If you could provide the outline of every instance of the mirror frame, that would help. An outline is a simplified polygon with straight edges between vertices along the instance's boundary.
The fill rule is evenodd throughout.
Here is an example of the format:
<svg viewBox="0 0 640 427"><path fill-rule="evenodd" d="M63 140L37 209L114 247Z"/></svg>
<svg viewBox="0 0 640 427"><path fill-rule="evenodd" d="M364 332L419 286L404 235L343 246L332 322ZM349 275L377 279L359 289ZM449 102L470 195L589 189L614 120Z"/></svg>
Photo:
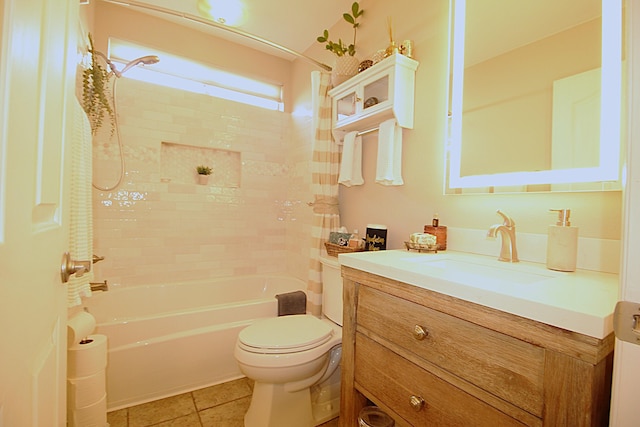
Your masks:
<svg viewBox="0 0 640 427"><path fill-rule="evenodd" d="M602 0L602 37L600 127L600 166L591 168L580 168L461 176L461 162L464 65L466 0L451 0L453 4L452 12L451 55L452 76L449 127L449 137L447 154L449 175L448 189L519 185L583 183L609 181L620 181L621 122L622 68L622 0ZM615 144L606 143L615 140Z"/></svg>

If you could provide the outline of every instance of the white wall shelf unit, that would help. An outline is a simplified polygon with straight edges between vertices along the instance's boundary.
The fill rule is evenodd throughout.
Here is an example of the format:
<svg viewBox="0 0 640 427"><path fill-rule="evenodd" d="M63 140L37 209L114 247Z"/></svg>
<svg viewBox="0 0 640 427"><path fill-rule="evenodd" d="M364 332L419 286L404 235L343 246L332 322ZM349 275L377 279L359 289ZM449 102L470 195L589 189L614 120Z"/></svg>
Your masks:
<svg viewBox="0 0 640 427"><path fill-rule="evenodd" d="M419 62L398 53L392 55L330 90L328 94L332 97L333 125L333 135L337 142L342 141L345 133L352 131L362 132L377 128L383 121L395 117L399 126L412 129L414 122L414 109L415 75Z"/></svg>

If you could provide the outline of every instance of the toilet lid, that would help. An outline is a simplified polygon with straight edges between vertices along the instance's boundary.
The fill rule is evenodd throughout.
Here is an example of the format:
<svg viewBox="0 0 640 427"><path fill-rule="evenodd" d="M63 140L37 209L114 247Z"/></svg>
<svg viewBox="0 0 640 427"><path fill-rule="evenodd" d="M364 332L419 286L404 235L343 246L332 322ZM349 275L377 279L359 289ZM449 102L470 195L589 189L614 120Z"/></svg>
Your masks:
<svg viewBox="0 0 640 427"><path fill-rule="evenodd" d="M248 350L263 353L284 353L301 351L316 347L330 340L332 335L332 330L331 326L315 317L307 315L291 315L259 320L242 330L239 335L239 341Z"/></svg>

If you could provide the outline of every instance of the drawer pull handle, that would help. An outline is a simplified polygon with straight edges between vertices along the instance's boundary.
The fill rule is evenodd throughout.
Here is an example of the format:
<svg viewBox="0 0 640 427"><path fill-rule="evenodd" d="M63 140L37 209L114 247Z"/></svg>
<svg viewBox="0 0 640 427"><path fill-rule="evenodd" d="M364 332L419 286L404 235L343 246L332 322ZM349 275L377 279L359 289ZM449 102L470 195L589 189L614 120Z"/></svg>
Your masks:
<svg viewBox="0 0 640 427"><path fill-rule="evenodd" d="M428 331L423 328L423 327L419 325L415 325L413 332L413 335L416 340L422 340L426 338L428 334Z"/></svg>
<svg viewBox="0 0 640 427"><path fill-rule="evenodd" d="M425 402L423 398L419 396L412 395L410 399L410 404L413 409L417 412L423 409L425 405Z"/></svg>

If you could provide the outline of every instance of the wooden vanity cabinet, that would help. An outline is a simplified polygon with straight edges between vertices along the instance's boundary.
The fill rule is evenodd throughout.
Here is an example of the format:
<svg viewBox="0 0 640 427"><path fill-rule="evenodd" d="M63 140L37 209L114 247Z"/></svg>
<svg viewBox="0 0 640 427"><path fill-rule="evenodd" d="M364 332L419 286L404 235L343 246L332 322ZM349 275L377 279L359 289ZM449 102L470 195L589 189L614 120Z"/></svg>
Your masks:
<svg viewBox="0 0 640 427"><path fill-rule="evenodd" d="M608 426L614 342L613 334L601 340L552 326L348 267L343 266L344 302L341 409L340 426L357 427L359 410L370 401L395 418L396 426Z"/></svg>

